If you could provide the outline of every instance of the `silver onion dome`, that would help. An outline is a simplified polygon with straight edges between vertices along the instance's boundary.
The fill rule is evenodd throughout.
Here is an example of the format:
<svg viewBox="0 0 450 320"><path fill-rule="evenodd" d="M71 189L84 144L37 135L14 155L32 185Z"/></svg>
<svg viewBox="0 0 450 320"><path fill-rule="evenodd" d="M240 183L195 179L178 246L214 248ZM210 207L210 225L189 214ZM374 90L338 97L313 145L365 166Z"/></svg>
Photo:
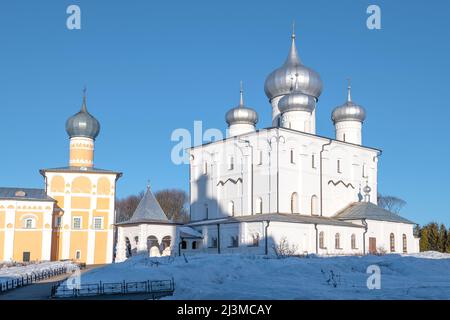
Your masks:
<svg viewBox="0 0 450 320"><path fill-rule="evenodd" d="M342 105L337 107L333 110L331 118L334 123L342 121L357 121L364 122L366 116L366 112L363 107L356 104L352 101L351 94L351 87L349 83L348 90L348 95L346 103Z"/></svg>
<svg viewBox="0 0 450 320"><path fill-rule="evenodd" d="M291 88L291 92L288 94L283 96L278 103L278 107L281 113L284 113L290 111L303 111L310 112L314 111L316 103L315 98L309 95L302 93L299 89L299 78L297 73L296 76L295 89Z"/></svg>
<svg viewBox="0 0 450 320"><path fill-rule="evenodd" d="M240 102L238 106L231 109L226 113L225 119L228 125L239 124L248 124L255 125L258 121L258 116L257 112L253 109L244 105L243 92L242 85L241 83L240 98Z"/></svg>
<svg viewBox="0 0 450 320"><path fill-rule="evenodd" d="M289 54L284 64L279 68L275 70L266 78L264 91L267 97L271 100L278 96L289 94L291 86L291 79L294 74L298 74L299 90L303 93L311 96L318 100L323 88L323 84L319 74L313 70L303 65L298 55L295 43L295 32L292 35L292 42Z"/></svg>
<svg viewBox="0 0 450 320"><path fill-rule="evenodd" d="M77 113L69 118L66 122L66 131L70 138L75 137L85 137L90 138L95 140L99 133L100 129L100 124L97 119L92 116L87 110L86 103L86 98L84 95L81 110Z"/></svg>

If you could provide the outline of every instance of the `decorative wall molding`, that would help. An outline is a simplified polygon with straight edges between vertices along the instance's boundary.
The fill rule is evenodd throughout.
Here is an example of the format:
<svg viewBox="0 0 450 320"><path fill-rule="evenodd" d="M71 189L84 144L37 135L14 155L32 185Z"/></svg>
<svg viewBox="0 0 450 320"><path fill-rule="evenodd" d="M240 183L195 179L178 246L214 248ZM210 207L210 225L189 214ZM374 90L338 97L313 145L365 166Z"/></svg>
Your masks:
<svg viewBox="0 0 450 320"><path fill-rule="evenodd" d="M226 179L228 180L222 181L222 180L217 183L217 187L218 185L222 185L222 186L226 184L229 181L233 183L233 184L237 184L239 182L243 183L242 182L242 178L239 178L235 180L231 178Z"/></svg>
<svg viewBox="0 0 450 320"><path fill-rule="evenodd" d="M352 187L350 188L355 189L355 187L350 183L347 184L345 183L341 180L340 180L336 182L332 181L334 180L329 180L328 183L328 185L333 184L335 186L339 185L340 184L344 185L347 188Z"/></svg>

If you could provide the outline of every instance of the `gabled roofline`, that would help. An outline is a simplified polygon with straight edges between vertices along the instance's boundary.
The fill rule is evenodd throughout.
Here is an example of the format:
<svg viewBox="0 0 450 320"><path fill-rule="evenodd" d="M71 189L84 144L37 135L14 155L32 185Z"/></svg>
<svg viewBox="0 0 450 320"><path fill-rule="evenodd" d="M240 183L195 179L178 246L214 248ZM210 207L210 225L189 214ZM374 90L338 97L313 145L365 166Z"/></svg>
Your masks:
<svg viewBox="0 0 450 320"><path fill-rule="evenodd" d="M341 141L336 139L323 136L315 134L309 133L304 132L293 129L281 127L275 127L271 126L273 127L269 127L258 129L254 132L244 133L244 134L228 137L216 141L204 143L204 144L191 147L184 149L188 151L215 144L218 143L223 142L234 139L238 139L238 137L244 136L261 132L262 131L268 131L278 129L284 130L285 131L297 133L306 136L315 137L327 140L356 147L363 149L375 151L379 154L381 154L382 150L377 148L366 146L356 144L348 142Z"/></svg>

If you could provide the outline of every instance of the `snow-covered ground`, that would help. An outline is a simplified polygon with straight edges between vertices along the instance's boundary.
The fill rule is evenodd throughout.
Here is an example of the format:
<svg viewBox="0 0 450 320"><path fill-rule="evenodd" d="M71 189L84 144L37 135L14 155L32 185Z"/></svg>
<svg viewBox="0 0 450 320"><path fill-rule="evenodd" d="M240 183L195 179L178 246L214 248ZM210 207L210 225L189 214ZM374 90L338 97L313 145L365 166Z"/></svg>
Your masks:
<svg viewBox="0 0 450 320"><path fill-rule="evenodd" d="M434 251L411 255L360 256L345 256L275 259L262 256L201 254L186 257L187 263L183 257L148 258L143 255L136 256L122 263L113 264L84 273L81 278L81 283L135 281L175 279L175 294L164 299L450 299L450 254L441 254ZM381 289L367 289L367 280L371 274L365 273L370 265L377 265L381 271Z"/></svg>
<svg viewBox="0 0 450 320"><path fill-rule="evenodd" d="M32 275L34 273L42 273L40 272L55 270L65 266L69 268L69 269L75 266L72 262L68 261L62 262L49 262L35 263L27 265L21 266L13 266L9 267L4 265L0 270L0 283L2 283L14 279L24 277L28 275Z"/></svg>

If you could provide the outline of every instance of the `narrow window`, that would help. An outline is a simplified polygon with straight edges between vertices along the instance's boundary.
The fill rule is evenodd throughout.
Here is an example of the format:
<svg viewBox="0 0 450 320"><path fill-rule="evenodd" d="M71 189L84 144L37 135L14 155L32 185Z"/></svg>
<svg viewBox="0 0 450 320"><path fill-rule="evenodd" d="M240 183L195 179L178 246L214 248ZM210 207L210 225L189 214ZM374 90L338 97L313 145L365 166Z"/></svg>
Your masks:
<svg viewBox="0 0 450 320"><path fill-rule="evenodd" d="M355 234L352 234L351 237L351 247L352 249L356 249L356 238Z"/></svg>
<svg viewBox="0 0 450 320"><path fill-rule="evenodd" d="M290 151L290 162L291 164L295 164L295 158L294 151L292 148Z"/></svg>
<svg viewBox="0 0 450 320"><path fill-rule="evenodd" d="M134 240L136 244L137 246L139 242L139 238L137 235L136 237L135 235Z"/></svg>
<svg viewBox="0 0 450 320"><path fill-rule="evenodd" d="M315 159L315 154L312 154L312 159L311 157L312 161L312 168L316 168Z"/></svg>
<svg viewBox="0 0 450 320"><path fill-rule="evenodd" d="M73 217L73 224L72 228L75 229L81 229L81 217Z"/></svg>
<svg viewBox="0 0 450 320"><path fill-rule="evenodd" d="M318 197L315 195L314 194L311 198L311 215L318 215Z"/></svg>
<svg viewBox="0 0 450 320"><path fill-rule="evenodd" d="M321 249L325 249L324 242L324 233L322 230L319 234L319 248Z"/></svg>
<svg viewBox="0 0 450 320"><path fill-rule="evenodd" d="M256 246L255 247L259 246L259 243L260 237L258 233L256 233L252 235L252 246Z"/></svg>
<svg viewBox="0 0 450 320"><path fill-rule="evenodd" d="M218 242L217 237L212 237L211 240L211 248L217 248L218 246Z"/></svg>
<svg viewBox="0 0 450 320"><path fill-rule="evenodd" d="M26 220L25 218L25 222L24 225L25 229L32 229L34 226L34 222L32 218L27 218Z"/></svg>
<svg viewBox="0 0 450 320"><path fill-rule="evenodd" d="M258 165L262 165L263 161L263 154L262 150L259 150L258 155Z"/></svg>
<svg viewBox="0 0 450 320"><path fill-rule="evenodd" d="M234 159L233 157L229 157L228 165L228 169L231 170L235 169L234 168Z"/></svg>
<svg viewBox="0 0 450 320"><path fill-rule="evenodd" d="M365 179L367 176L367 165L365 164L363 164L362 169L362 175Z"/></svg>
<svg viewBox="0 0 450 320"><path fill-rule="evenodd" d="M234 216L235 212L234 202L232 201L230 201L229 204L228 211L229 209L229 214L230 216Z"/></svg>
<svg viewBox="0 0 450 320"><path fill-rule="evenodd" d="M393 233L391 233L390 236L390 252L395 252L395 237Z"/></svg>
<svg viewBox="0 0 450 320"><path fill-rule="evenodd" d="M340 249L340 234L338 233L336 233L335 238L335 249Z"/></svg>
<svg viewBox="0 0 450 320"><path fill-rule="evenodd" d="M60 216L56 217L55 224L55 225L57 228L61 227L62 219L62 217L58 217Z"/></svg>
<svg viewBox="0 0 450 320"><path fill-rule="evenodd" d="M342 173L341 168L341 161L339 158L337 161L337 171L338 173Z"/></svg>
<svg viewBox="0 0 450 320"><path fill-rule="evenodd" d="M181 243L181 249L187 249L187 243L184 239Z"/></svg>
<svg viewBox="0 0 450 320"><path fill-rule="evenodd" d="M291 196L291 213L299 213L298 206L298 195L295 191Z"/></svg>
<svg viewBox="0 0 450 320"><path fill-rule="evenodd" d="M238 244L238 239L239 239L237 235L236 236L232 236L231 239L231 243L230 247L236 247L240 246Z"/></svg>
<svg viewBox="0 0 450 320"><path fill-rule="evenodd" d="M209 219L209 209L207 204L205 204L205 219Z"/></svg>
<svg viewBox="0 0 450 320"><path fill-rule="evenodd" d="M403 242L403 253L407 253L407 239L406 234L403 234L402 238Z"/></svg>
<svg viewBox="0 0 450 320"><path fill-rule="evenodd" d="M256 213L261 214L262 214L263 210L263 201L261 197L259 197L258 199L257 197L256 208Z"/></svg>
<svg viewBox="0 0 450 320"><path fill-rule="evenodd" d="M203 164L203 174L206 175L207 175L208 171L208 163L205 161Z"/></svg>
<svg viewBox="0 0 450 320"><path fill-rule="evenodd" d="M346 135L344 132L343 137L343 141L346 142Z"/></svg>
<svg viewBox="0 0 450 320"><path fill-rule="evenodd" d="M79 250L77 250L75 254L75 260L80 260L81 258L81 251Z"/></svg>
<svg viewBox="0 0 450 320"><path fill-rule="evenodd" d="M192 246L191 246L193 250L197 249L197 243L198 242L194 241L192 242Z"/></svg>

